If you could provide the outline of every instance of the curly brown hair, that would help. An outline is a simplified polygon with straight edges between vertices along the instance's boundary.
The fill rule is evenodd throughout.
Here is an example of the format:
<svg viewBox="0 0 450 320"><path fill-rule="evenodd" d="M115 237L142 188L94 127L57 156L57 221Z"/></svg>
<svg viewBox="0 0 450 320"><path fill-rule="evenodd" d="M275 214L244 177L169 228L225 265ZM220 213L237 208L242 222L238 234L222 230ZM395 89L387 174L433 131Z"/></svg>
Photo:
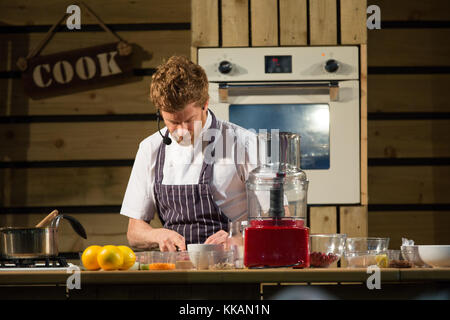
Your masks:
<svg viewBox="0 0 450 320"><path fill-rule="evenodd" d="M159 66L157 70L152 77L152 81L150 87L150 98L157 109L172 113L182 110L188 104L196 102L199 107L203 107L209 99L208 90L208 80L205 72L202 67L194 63L184 56L172 56L166 62Z"/></svg>

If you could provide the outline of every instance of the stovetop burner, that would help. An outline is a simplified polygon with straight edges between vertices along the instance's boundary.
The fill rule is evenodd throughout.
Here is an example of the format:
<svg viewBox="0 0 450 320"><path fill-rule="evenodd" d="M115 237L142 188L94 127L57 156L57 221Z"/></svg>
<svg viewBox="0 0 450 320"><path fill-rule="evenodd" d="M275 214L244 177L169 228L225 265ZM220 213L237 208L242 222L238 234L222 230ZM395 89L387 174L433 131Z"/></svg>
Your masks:
<svg viewBox="0 0 450 320"><path fill-rule="evenodd" d="M8 258L0 257L0 268L12 268L10 269L17 268L55 268L68 267L68 264L65 258L60 256L54 256L56 257L32 258Z"/></svg>

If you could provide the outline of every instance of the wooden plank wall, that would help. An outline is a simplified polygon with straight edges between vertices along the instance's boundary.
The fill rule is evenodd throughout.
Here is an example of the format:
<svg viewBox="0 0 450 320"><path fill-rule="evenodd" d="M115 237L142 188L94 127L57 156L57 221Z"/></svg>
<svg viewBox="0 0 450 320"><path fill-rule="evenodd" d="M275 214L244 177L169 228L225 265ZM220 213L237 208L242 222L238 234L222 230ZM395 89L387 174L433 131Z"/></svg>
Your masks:
<svg viewBox="0 0 450 320"><path fill-rule="evenodd" d="M79 251L91 244L126 244L127 218L118 215L139 141L156 131L155 111L148 99L148 90L153 69L172 54L189 56L190 38L191 2L187 0L140 0L126 1L84 0L104 22L126 40L139 46L137 53L142 59L142 64L135 69L130 83L41 100L31 100L24 95L20 75L15 63L18 57L25 56L42 39L49 28L62 16L70 2L55 0L31 1L20 0L12 2L1 2L0 9L0 226L32 226L54 208L78 218L88 231L88 241L76 236L67 223L62 223L60 235L60 251L67 252ZM81 10L82 30L67 32L60 28L42 54L92 46L115 41L99 27L94 19Z"/></svg>
<svg viewBox="0 0 450 320"><path fill-rule="evenodd" d="M391 236L391 247L398 247L401 243L401 237L413 238L418 244L450 244L450 129L450 106L446 92L450 82L450 16L450 2L446 0L423 1L417 0L369 0L367 5L378 5L381 10L381 30L369 30L368 35L368 64L369 68L368 85L369 193L369 234Z"/></svg>
<svg viewBox="0 0 450 320"><path fill-rule="evenodd" d="M361 136L361 166L362 170L361 179L362 187L361 206L323 206L311 207L309 212L311 231L317 233L345 232L350 236L367 236L367 94L367 73L366 42L367 38L366 19L366 0L260 0L256 1L240 0L192 0L192 42L191 59L196 60L196 48L201 47L229 47L326 45L359 45L361 49L361 121L362 125ZM209 12L208 17L202 13L206 10ZM201 26L196 30L193 26Z"/></svg>

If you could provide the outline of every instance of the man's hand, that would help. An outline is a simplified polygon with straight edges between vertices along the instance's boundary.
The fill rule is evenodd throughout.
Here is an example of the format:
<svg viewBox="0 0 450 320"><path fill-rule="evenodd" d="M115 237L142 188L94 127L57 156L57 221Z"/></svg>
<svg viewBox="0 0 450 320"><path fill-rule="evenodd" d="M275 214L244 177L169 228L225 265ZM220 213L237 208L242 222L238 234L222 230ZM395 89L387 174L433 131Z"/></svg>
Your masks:
<svg viewBox="0 0 450 320"><path fill-rule="evenodd" d="M219 231L207 238L207 240L203 243L208 244L223 244L225 245L228 237L228 233L223 230L221 230Z"/></svg>
<svg viewBox="0 0 450 320"><path fill-rule="evenodd" d="M158 244L161 251L177 251L177 247L182 251L186 251L185 238L178 233L172 230L164 228L154 228L151 232L153 232L152 237Z"/></svg>

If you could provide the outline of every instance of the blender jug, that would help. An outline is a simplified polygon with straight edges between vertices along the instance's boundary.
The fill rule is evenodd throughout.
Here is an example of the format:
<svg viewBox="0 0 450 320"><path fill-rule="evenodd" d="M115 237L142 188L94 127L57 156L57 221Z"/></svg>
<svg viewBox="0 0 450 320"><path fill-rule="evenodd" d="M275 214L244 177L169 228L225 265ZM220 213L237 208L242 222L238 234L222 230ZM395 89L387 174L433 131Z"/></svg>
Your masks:
<svg viewBox="0 0 450 320"><path fill-rule="evenodd" d="M306 226L307 198L308 181L305 174L300 168L300 136L294 133L282 132L272 132L272 134L263 133L258 135L258 158L261 164L250 173L246 183L247 193L249 222L246 231L244 247L244 264L248 267L279 267L286 266L309 267L309 230Z"/></svg>

